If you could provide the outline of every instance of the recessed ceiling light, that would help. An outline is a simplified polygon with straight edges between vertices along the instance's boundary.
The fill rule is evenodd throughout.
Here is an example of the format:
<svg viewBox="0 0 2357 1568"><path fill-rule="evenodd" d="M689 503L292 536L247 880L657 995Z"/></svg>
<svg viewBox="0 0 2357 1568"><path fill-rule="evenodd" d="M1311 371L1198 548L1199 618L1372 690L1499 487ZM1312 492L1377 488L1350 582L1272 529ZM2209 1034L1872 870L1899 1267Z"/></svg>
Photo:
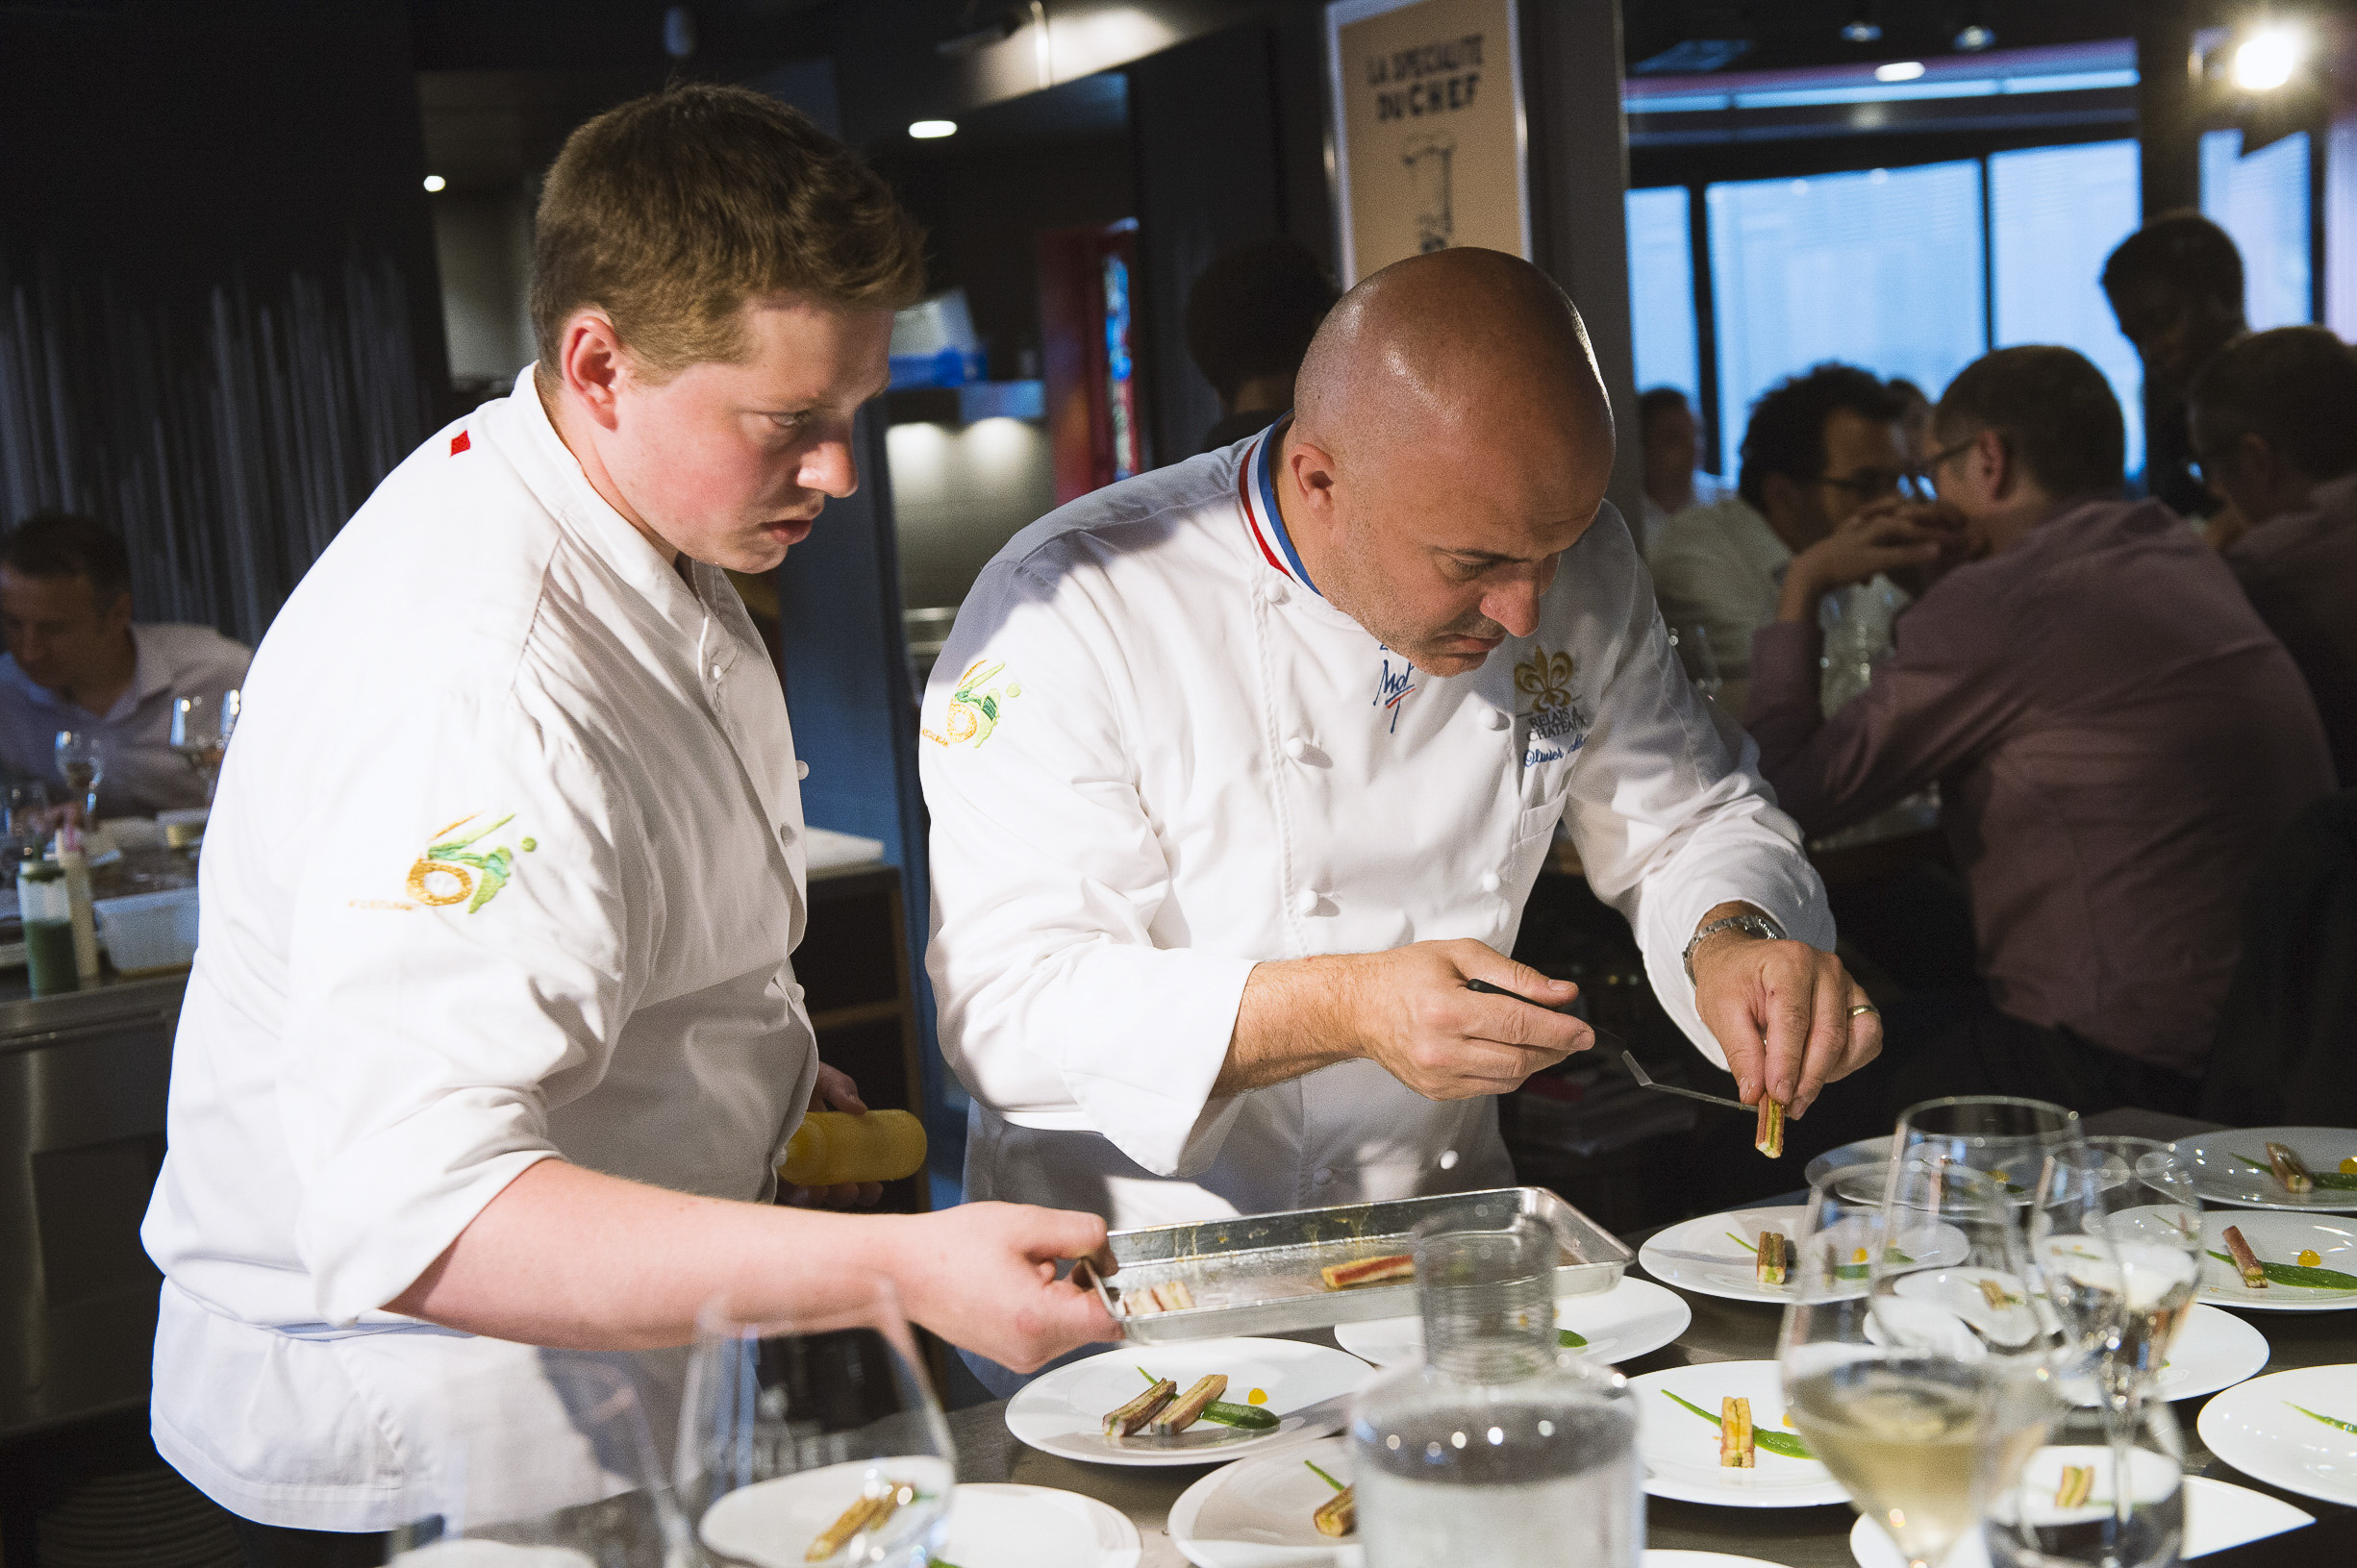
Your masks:
<svg viewBox="0 0 2357 1568"><path fill-rule="evenodd" d="M443 177L438 174L429 174L424 177L423 187L428 193L435 193L442 191L446 186L446 182Z"/></svg>
<svg viewBox="0 0 2357 1568"><path fill-rule="evenodd" d="M1975 22L1961 29L1953 39L1953 47L1964 52L1978 52L1991 47L1995 40L1995 36L1992 29Z"/></svg>
<svg viewBox="0 0 2357 1568"><path fill-rule="evenodd" d="M955 135L958 129L956 122L944 119L927 119L914 122L909 126L909 134L912 137L921 139L933 139L945 137Z"/></svg>
<svg viewBox="0 0 2357 1568"><path fill-rule="evenodd" d="M1871 20L1858 19L1844 24L1840 30L1840 37L1852 43L1871 43L1882 37L1882 28Z"/></svg>
<svg viewBox="0 0 2357 1568"><path fill-rule="evenodd" d="M1879 65L1874 72L1877 81L1888 83L1911 81L1922 77L1927 67L1920 62L1895 62Z"/></svg>
<svg viewBox="0 0 2357 1568"><path fill-rule="evenodd" d="M2257 33L2241 43L2233 56L2232 78L2236 86L2250 91L2268 91L2284 86L2300 61L2302 51L2300 39L2290 29L2276 28Z"/></svg>

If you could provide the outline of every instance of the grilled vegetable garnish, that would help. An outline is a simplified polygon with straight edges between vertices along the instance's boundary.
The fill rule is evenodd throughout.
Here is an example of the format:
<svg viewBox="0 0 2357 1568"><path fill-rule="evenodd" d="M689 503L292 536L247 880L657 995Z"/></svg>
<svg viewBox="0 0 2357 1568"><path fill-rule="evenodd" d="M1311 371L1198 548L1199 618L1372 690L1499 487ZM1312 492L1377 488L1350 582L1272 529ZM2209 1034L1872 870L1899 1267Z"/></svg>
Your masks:
<svg viewBox="0 0 2357 1568"><path fill-rule="evenodd" d="M2256 1289L2269 1288L2269 1281L2263 1265L2238 1227L2229 1226L2224 1229L2222 1236L2231 1256L2234 1266L2238 1269L2246 1287Z"/></svg>
<svg viewBox="0 0 2357 1568"><path fill-rule="evenodd" d="M1305 1465L1336 1490L1337 1495L1314 1512L1313 1522L1319 1533L1332 1537L1349 1535L1355 1529L1355 1502L1352 1488L1340 1482L1313 1461L1304 1459Z"/></svg>
<svg viewBox="0 0 2357 1568"><path fill-rule="evenodd" d="M1373 1282L1413 1278L1415 1269L1413 1254L1401 1254L1325 1266L1319 1271L1327 1289L1338 1290Z"/></svg>
<svg viewBox="0 0 2357 1568"><path fill-rule="evenodd" d="M2067 1466L2063 1469L2054 1501L2056 1508L2075 1508L2085 1505L2092 1494L2094 1473L2093 1466Z"/></svg>
<svg viewBox="0 0 2357 1568"><path fill-rule="evenodd" d="M1107 1436L1132 1436L1176 1396L1177 1386L1173 1380L1154 1380L1146 1392L1103 1417L1103 1430Z"/></svg>
<svg viewBox="0 0 2357 1568"><path fill-rule="evenodd" d="M1173 1434L1184 1431L1201 1417L1205 1407L1224 1392L1228 1380L1224 1374L1212 1374L1200 1379L1184 1395L1170 1403L1153 1416L1148 1423L1148 1430L1158 1434Z"/></svg>
<svg viewBox="0 0 2357 1568"><path fill-rule="evenodd" d="M2268 1141L2266 1149L2275 1179L2292 1194L2303 1194L2315 1190L2316 1182L2296 1154L2282 1143Z"/></svg>
<svg viewBox="0 0 2357 1568"><path fill-rule="evenodd" d="M916 1495L915 1486L902 1482L888 1482L888 1489L878 1494L861 1497L811 1543L805 1554L805 1562L818 1562L834 1556L856 1535L879 1526Z"/></svg>
<svg viewBox="0 0 2357 1568"><path fill-rule="evenodd" d="M1768 1157L1777 1159L1783 1154L1785 1106L1781 1102L1764 1094L1758 1106L1759 1117L1754 1148Z"/></svg>
<svg viewBox="0 0 2357 1568"><path fill-rule="evenodd" d="M1730 1396L1722 1398L1720 1420L1720 1465L1727 1468L1756 1468L1755 1438L1749 1399Z"/></svg>
<svg viewBox="0 0 2357 1568"><path fill-rule="evenodd" d="M1762 1231L1755 1252L1755 1280L1761 1284L1780 1286L1788 1282L1790 1263L1787 1253L1788 1240L1779 1231Z"/></svg>

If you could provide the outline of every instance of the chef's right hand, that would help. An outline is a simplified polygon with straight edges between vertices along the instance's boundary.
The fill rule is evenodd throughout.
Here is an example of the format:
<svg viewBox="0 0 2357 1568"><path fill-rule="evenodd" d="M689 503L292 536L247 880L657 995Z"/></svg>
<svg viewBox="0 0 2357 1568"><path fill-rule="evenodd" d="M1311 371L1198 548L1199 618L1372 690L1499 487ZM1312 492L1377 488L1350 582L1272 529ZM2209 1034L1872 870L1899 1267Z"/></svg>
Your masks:
<svg viewBox="0 0 2357 1568"><path fill-rule="evenodd" d="M1363 1055L1386 1068L1401 1083L1429 1100L1445 1101L1514 1092L1528 1077L1593 1045L1595 1036L1586 1022L1549 1009L1569 1004L1578 989L1510 959L1478 940L1460 939L1418 943L1387 952L1362 956L1355 1009ZM1517 995L1488 995L1467 988L1475 978Z"/></svg>
<svg viewBox="0 0 2357 1568"><path fill-rule="evenodd" d="M1029 1372L1079 1345L1121 1338L1121 1327L1105 1310L1095 1294L1056 1277L1061 1259L1087 1259L1100 1274L1111 1275L1116 1267L1106 1241L1106 1222L1091 1214L984 1201L910 1218L911 1234L902 1246L894 1275L906 1313L944 1338L1018 1372Z"/></svg>

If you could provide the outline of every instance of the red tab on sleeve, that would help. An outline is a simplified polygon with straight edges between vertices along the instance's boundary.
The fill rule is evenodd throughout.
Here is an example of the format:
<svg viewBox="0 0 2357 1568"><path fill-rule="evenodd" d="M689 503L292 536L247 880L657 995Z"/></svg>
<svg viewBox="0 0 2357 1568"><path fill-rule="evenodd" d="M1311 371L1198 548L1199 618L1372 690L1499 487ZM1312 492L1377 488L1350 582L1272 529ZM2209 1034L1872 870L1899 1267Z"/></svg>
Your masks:
<svg viewBox="0 0 2357 1568"><path fill-rule="evenodd" d="M471 445L468 433L463 430L452 438L450 445L450 455L454 457L467 451Z"/></svg>

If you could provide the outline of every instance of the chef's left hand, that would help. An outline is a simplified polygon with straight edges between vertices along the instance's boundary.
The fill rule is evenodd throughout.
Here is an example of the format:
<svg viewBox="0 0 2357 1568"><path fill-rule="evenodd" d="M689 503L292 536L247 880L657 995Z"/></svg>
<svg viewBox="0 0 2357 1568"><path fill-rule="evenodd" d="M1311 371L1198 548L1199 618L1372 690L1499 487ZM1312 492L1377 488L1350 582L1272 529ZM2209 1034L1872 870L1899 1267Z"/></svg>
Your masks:
<svg viewBox="0 0 2357 1568"><path fill-rule="evenodd" d="M1756 1104L1763 1092L1785 1103L1789 1117L1803 1115L1825 1084L1861 1068L1879 1055L1883 1038L1879 1012L1852 1013L1852 1008L1871 1003L1836 956L1794 940L1766 940L1729 931L1707 939L1693 954L1697 1011L1721 1044L1744 1104Z"/></svg>
<svg viewBox="0 0 2357 1568"><path fill-rule="evenodd" d="M844 1183L819 1188L790 1187L784 1201L792 1207L840 1208L851 1207L873 1207L882 1197L882 1183ZM844 1072L821 1062L808 1109L843 1111L854 1114L865 1114L867 1108L853 1080Z"/></svg>

